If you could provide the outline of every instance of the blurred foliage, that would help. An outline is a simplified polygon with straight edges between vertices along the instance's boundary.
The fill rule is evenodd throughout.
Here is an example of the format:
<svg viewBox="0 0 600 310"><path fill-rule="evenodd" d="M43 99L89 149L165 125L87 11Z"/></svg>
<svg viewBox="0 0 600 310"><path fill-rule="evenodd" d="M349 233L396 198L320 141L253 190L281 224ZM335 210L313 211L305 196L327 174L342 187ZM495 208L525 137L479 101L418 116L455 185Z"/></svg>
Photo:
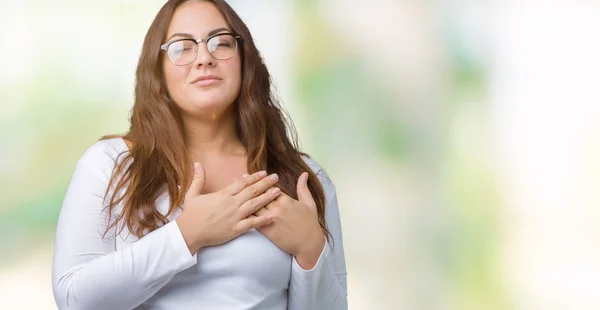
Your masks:
<svg viewBox="0 0 600 310"><path fill-rule="evenodd" d="M505 292L498 273L498 201L492 168L489 161L474 160L471 152L482 153L484 157L491 154L490 145L485 144L489 139L488 117L486 107L485 70L461 44L460 34L448 32L449 73L444 86L448 98L440 104L443 112L442 124L431 139L442 141L439 156L432 156L442 165L437 176L443 186L441 196L442 206L448 207L446 218L426 236L419 237L431 251L446 275L446 286L452 293L447 309L506 309ZM415 165L417 157L426 152L422 146L435 141L417 141L427 135L416 134L420 129L392 114L388 107L404 103L379 81L367 78L369 74L368 62L351 52L350 48L328 28L326 21L321 19L315 1L296 1L298 24L306 26L297 28L300 48L296 56L297 87L300 101L310 117L311 140L316 141L317 157L332 161L363 148L372 149L379 159ZM464 119L475 132L465 135L471 148L465 150L453 133L462 126L452 120L466 111L472 117ZM427 308L431 301L414 299L414 308ZM434 184L438 181L430 178L429 183Z"/></svg>
<svg viewBox="0 0 600 310"><path fill-rule="evenodd" d="M296 24L305 26L297 28L298 45L304 47L296 51L295 67L298 98L310 119L311 141L315 141L318 158L330 159L352 153L357 147L371 149L373 153L381 155L381 160L400 161L409 149L405 131L395 115L391 114L388 107L398 103L391 92L372 79L368 79L369 71L360 57L352 54L343 40L333 35L333 33L315 11L317 9L316 2L295 1L296 6L302 9L296 15L297 19Z"/></svg>

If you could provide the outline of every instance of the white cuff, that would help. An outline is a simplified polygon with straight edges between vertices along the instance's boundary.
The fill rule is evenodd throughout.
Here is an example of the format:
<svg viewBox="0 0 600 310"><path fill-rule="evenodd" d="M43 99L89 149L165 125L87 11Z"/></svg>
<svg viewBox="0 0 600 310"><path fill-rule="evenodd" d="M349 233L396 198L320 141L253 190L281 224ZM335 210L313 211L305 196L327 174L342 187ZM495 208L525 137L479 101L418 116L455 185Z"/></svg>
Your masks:
<svg viewBox="0 0 600 310"><path fill-rule="evenodd" d="M302 268L298 263L295 256L293 258L292 268L292 272L303 274L301 273L308 273L315 272L319 269L320 269L323 264L323 261L328 259L328 258L331 254L331 249L329 246L327 239L325 238L324 246L315 266L312 268L308 270Z"/></svg>
<svg viewBox="0 0 600 310"><path fill-rule="evenodd" d="M172 221L164 225L163 229L167 230L167 234L171 244L176 252L177 259L176 263L180 264L181 270L189 268L197 263L197 253L195 253L192 256L178 225L176 221Z"/></svg>

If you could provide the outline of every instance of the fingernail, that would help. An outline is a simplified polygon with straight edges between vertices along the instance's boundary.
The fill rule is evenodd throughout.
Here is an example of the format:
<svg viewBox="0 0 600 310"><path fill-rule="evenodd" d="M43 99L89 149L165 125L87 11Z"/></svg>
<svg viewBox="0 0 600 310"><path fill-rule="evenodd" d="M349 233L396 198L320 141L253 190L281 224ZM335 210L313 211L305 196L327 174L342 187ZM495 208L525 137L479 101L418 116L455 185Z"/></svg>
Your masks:
<svg viewBox="0 0 600 310"><path fill-rule="evenodd" d="M194 171L197 172L198 172L199 168L200 168L199 165L201 165L197 162L194 162L193 167L194 167Z"/></svg>
<svg viewBox="0 0 600 310"><path fill-rule="evenodd" d="M242 177L245 177L243 178L250 176L247 174L243 174Z"/></svg>
<svg viewBox="0 0 600 310"><path fill-rule="evenodd" d="M271 180L276 181L278 180L278 178L277 174L272 174L270 177Z"/></svg>
<svg viewBox="0 0 600 310"><path fill-rule="evenodd" d="M258 175L260 176L258 177L263 177L267 175L267 172L265 171L260 171Z"/></svg>

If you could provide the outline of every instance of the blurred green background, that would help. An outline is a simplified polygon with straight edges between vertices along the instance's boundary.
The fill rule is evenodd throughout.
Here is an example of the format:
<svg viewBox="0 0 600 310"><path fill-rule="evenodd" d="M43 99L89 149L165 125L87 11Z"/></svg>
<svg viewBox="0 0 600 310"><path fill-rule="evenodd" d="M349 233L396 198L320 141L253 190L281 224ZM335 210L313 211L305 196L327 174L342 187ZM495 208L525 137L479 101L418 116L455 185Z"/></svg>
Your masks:
<svg viewBox="0 0 600 310"><path fill-rule="evenodd" d="M487 1L333 0L229 0L248 25L274 79L284 105L294 121L304 149L327 169L338 189L348 273L350 309L599 309L600 299L594 288L600 284L600 228L597 224L600 219L600 94L597 90L600 80L599 2L555 3ZM58 213L77 158L102 135L125 132L133 99L134 73L145 32L164 1L105 0L101 2L25 0L20 2L0 0L0 307L4 309L55 309L50 281L54 232Z"/></svg>

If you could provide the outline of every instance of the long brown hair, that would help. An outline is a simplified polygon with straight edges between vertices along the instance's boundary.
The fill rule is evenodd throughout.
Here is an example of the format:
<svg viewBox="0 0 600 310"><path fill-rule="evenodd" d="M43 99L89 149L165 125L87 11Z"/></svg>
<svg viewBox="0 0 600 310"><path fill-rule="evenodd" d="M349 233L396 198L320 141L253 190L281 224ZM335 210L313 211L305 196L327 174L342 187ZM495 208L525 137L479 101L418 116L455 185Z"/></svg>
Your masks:
<svg viewBox="0 0 600 310"><path fill-rule="evenodd" d="M132 111L129 131L124 135L107 135L100 140L120 137L132 142L129 152L122 152L115 162L115 166L105 194L105 199L112 192L107 208L109 221L104 236L113 227L117 227L117 234L127 227L130 232L139 238L165 224L168 215L183 202L186 190L193 176L187 157L186 140L182 118L178 107L168 94L161 65L164 55L159 48L165 39L170 21L177 7L188 0L171 0L166 3L157 14L146 35L136 72L135 99ZM300 156L305 154L299 150L298 139L292 122L280 106L272 88L270 75L255 45L246 25L231 7L223 0L204 0L214 3L221 12L234 33L241 36L242 85L234 105L236 112L236 133L246 149L247 159L247 169L250 174L263 170L279 175L278 187L286 194L297 199L296 184L301 172L309 172L308 186L316 202L320 226L330 240L330 236L325 220L325 197L322 185L317 177ZM156 199L167 189L170 199L168 214L163 215L154 206ZM122 202L122 208L118 213L116 207ZM115 213L119 214L111 221ZM121 155L126 156L120 161ZM179 184L186 185L179 188Z"/></svg>

